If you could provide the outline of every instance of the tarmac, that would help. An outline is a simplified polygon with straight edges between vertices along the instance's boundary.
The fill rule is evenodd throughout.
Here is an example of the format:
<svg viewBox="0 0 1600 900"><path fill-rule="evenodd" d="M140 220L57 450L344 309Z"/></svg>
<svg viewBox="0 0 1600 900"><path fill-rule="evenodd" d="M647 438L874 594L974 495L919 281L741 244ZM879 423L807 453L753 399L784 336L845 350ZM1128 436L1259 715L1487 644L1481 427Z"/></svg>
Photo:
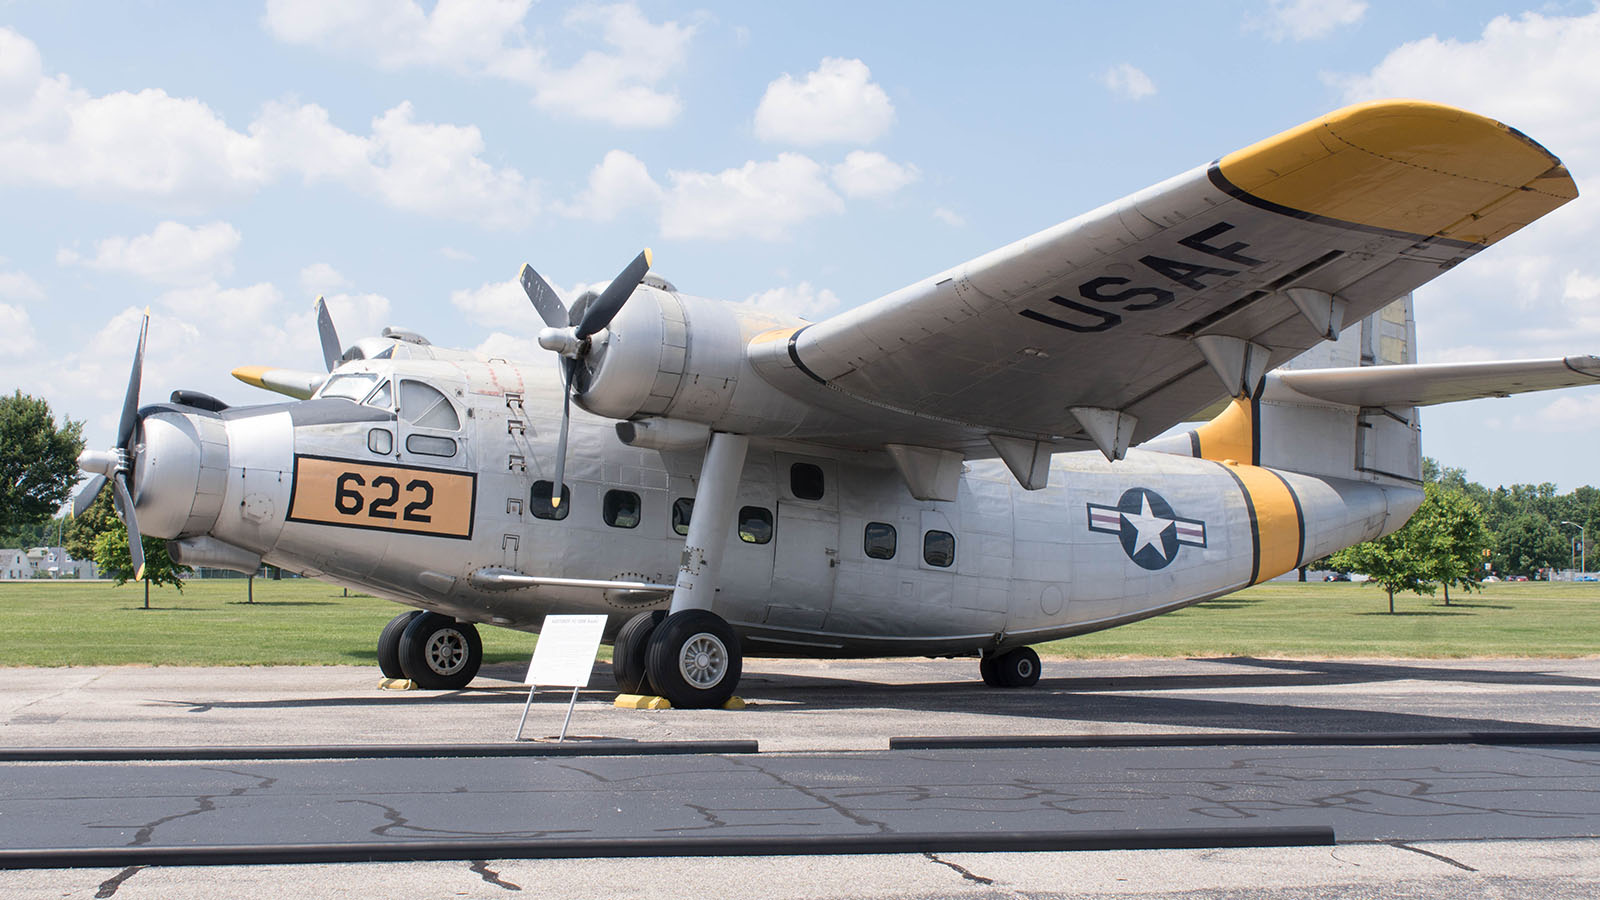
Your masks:
<svg viewBox="0 0 1600 900"><path fill-rule="evenodd" d="M1600 660L1047 660L1045 680L1031 690L984 689L971 661L749 661L740 693L750 704L742 712L613 709L604 665L578 699L563 756L451 756L431 745L539 754L563 722L570 690L536 691L523 744L510 745L527 695L518 666L490 667L467 692L379 692L376 672L354 667L1 669L0 746L14 748L345 746L345 758L200 760L0 762L0 844L6 853L89 848L118 852L95 865L0 872L5 897L368 896L502 896L524 890L552 896L970 897L1187 896L1597 896L1600 885L1600 740L1582 733L1600 723ZM140 853L226 848L365 847L439 845L448 857L422 862L147 865ZM978 738L1005 746L889 749L895 737ZM630 751L704 741L724 742L718 752L643 756ZM1508 745L1460 734L1538 733ZM1230 834L1246 843L1333 844L1321 846L1227 847ZM1176 847L1171 849L1038 850L1083 846ZM420 745L412 758L394 758L393 745Z"/></svg>

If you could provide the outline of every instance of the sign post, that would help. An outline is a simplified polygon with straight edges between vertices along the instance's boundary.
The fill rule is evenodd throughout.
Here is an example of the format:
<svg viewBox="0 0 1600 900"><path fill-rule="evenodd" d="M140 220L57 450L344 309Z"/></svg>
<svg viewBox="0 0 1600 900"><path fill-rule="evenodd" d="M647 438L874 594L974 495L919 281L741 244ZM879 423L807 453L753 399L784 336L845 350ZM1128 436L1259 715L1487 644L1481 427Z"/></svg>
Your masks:
<svg viewBox="0 0 1600 900"><path fill-rule="evenodd" d="M550 615L544 620L525 680L530 689L514 740L520 741L537 685L558 686L572 686L572 692L567 711L557 742L563 741L572 716L579 689L587 686L608 617L603 614L593 615Z"/></svg>

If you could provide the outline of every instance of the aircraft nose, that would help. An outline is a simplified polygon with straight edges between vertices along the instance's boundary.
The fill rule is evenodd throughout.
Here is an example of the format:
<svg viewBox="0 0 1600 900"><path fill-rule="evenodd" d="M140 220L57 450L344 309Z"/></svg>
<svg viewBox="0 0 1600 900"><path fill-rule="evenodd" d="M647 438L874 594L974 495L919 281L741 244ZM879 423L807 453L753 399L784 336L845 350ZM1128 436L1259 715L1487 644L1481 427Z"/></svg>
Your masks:
<svg viewBox="0 0 1600 900"><path fill-rule="evenodd" d="M136 452L132 490L137 517L146 535L169 539L206 533L216 522L226 490L229 455L227 431L222 420L211 416L160 409L140 417L141 439Z"/></svg>

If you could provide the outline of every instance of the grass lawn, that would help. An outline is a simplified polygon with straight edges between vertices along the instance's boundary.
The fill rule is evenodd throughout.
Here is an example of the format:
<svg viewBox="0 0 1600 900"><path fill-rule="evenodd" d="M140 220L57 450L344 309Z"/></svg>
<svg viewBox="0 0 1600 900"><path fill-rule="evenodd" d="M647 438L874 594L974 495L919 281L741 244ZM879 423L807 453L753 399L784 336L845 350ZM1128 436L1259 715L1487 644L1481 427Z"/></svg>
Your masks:
<svg viewBox="0 0 1600 900"><path fill-rule="evenodd" d="M1132 625L1039 646L1041 655L1082 658L1132 656L1180 657L1234 655L1309 657L1374 656L1415 657L1517 656L1562 657L1600 654L1600 584L1529 583L1489 585L1482 593L1455 597L1449 608L1437 597L1398 596L1396 615L1389 616L1385 596L1378 588L1346 583L1272 583ZM0 608L6 639L0 643L0 666L143 664L181 665L374 664L378 631L403 607L306 579L256 580L254 605L246 605L244 580L190 581L181 594L170 588L151 590L152 610L142 610L143 586L131 584L118 588L102 582L0 582ZM482 628L487 662L527 660L536 640L535 636L486 626Z"/></svg>

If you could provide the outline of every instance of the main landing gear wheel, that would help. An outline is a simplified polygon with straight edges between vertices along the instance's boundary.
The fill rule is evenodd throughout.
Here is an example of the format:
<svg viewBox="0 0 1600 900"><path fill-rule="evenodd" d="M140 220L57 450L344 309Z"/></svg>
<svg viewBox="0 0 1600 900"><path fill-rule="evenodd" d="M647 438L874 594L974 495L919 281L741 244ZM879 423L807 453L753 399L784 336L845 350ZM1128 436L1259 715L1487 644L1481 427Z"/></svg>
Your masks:
<svg viewBox="0 0 1600 900"><path fill-rule="evenodd" d="M1038 682L1041 672L1040 660L1036 652L1028 647L1019 647L994 657L986 657L980 663L980 670L987 685L1006 688L1031 687Z"/></svg>
<svg viewBox="0 0 1600 900"><path fill-rule="evenodd" d="M394 617L383 629L378 640L377 651L377 658L380 671L385 678L397 679L406 678L400 659L399 645L401 637L405 629L414 619L423 614L423 610L410 610Z"/></svg>
<svg viewBox="0 0 1600 900"><path fill-rule="evenodd" d="M399 643L399 659L405 675L419 687L430 690L455 690L463 688L476 676L482 661L482 643L475 626L437 613L426 612L412 620L403 630Z"/></svg>
<svg viewBox="0 0 1600 900"><path fill-rule="evenodd" d="M658 610L638 614L623 625L617 634L613 644L613 674L619 692L627 694L651 694L653 690L647 672L646 658L651 635L667 615L665 611Z"/></svg>
<svg viewBox="0 0 1600 900"><path fill-rule="evenodd" d="M724 619L708 610L690 609L668 615L654 630L649 639L646 657L646 671L653 690L679 708L719 708L732 697L742 671L742 654L737 636Z"/></svg>

